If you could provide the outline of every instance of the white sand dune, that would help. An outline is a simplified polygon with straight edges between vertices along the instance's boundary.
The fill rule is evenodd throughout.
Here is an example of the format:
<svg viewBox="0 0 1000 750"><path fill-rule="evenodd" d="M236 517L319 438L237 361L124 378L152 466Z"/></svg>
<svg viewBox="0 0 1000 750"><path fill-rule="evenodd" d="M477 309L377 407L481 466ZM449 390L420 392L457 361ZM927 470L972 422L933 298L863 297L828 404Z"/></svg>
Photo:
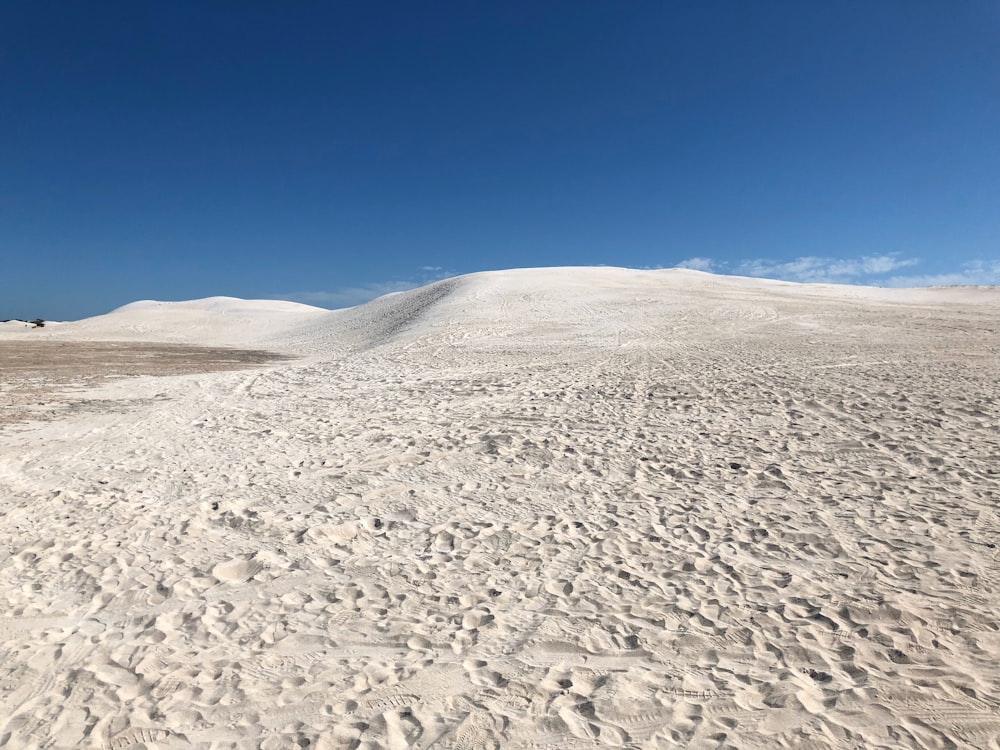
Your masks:
<svg viewBox="0 0 1000 750"><path fill-rule="evenodd" d="M303 321L330 312L321 308L292 302L269 300L245 300L229 297L214 297L205 299L179 302L139 301L121 307L107 314L60 325L52 329L48 326L31 332L34 338L81 340L157 341L175 343L214 345L243 345L278 334L282 331Z"/></svg>
<svg viewBox="0 0 1000 750"><path fill-rule="evenodd" d="M1 340L144 340L272 348L301 358L252 370L124 379L76 396L60 420L0 427L0 745L12 748L581 748L585 747L1000 748L1000 290L991 287L897 290L783 283L682 271L565 268L473 273L341 311L217 298L187 303L140 303L53 330L2 332Z"/></svg>

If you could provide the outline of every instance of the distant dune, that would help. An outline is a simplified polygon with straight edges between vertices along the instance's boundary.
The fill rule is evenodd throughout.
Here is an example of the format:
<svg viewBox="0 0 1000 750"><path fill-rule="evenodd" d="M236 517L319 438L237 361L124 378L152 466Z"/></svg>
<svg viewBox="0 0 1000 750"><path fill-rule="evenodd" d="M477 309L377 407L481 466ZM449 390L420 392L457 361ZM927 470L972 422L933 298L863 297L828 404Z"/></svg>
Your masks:
<svg viewBox="0 0 1000 750"><path fill-rule="evenodd" d="M875 304L928 306L947 305L1000 306L1000 287L959 287L899 289L823 284L803 284L746 277L724 276L683 269L649 271L600 267L566 267L484 272L443 280L414 290L390 294L354 308L333 311L293 302L215 297L181 302L137 301L103 315L58 326L58 330L35 331L33 335L57 338L154 341L208 345L267 346L315 351L362 347L385 343L401 335L441 334L443 328L463 329L466 335L483 337L524 335L541 341L576 329L582 336L632 335L644 329L639 321L690 308L695 317L707 305L717 306L711 315L761 315L802 303L817 306Z"/></svg>
<svg viewBox="0 0 1000 750"><path fill-rule="evenodd" d="M555 268L473 273L335 312L292 303L214 298L184 302L138 302L97 317L40 330L0 329L9 364L0 370L0 398L20 409L0 430L0 745L6 748L635 748L1000 748L1000 432L1000 288L896 289L790 283L672 270ZM250 348L296 355L280 361Z"/></svg>

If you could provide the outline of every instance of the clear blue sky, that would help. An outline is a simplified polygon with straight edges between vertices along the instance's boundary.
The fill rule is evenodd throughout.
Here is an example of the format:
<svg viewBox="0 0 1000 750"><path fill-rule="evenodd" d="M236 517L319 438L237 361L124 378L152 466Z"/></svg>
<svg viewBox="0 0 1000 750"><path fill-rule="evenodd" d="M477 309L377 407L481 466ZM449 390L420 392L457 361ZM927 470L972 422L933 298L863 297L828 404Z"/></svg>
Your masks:
<svg viewBox="0 0 1000 750"><path fill-rule="evenodd" d="M71 2L5 1L0 8L0 317L71 319L100 313L136 299L187 299L213 295L290 298L336 307L447 275L499 268L550 265L690 266L719 271L799 279L900 284L1000 282L1000 4L994 0L689 1L627 2L209 2L190 0Z"/></svg>

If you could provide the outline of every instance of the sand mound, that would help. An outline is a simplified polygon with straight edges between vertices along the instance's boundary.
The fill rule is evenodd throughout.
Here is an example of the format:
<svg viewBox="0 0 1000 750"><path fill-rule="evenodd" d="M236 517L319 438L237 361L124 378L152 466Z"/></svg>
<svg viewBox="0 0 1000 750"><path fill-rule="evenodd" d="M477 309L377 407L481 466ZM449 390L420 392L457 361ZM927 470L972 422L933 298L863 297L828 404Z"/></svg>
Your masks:
<svg viewBox="0 0 1000 750"><path fill-rule="evenodd" d="M485 272L456 277L405 292L390 294L353 308L332 311L293 302L216 297L180 302L137 301L100 316L27 332L22 325L6 324L0 334L22 334L42 338L88 340L127 340L219 346L268 347L288 352L336 355L425 338L454 342L465 340L530 343L599 341L618 343L653 333L664 316L683 327L707 315L719 324L752 318L762 322L776 318L781 307L798 310L803 304L869 307L903 305L917 308L964 305L1000 307L1000 291L995 287L959 287L916 289L890 289L836 285L814 285L718 275L679 269L649 271L615 268L566 267Z"/></svg>
<svg viewBox="0 0 1000 750"><path fill-rule="evenodd" d="M227 297L213 297L207 299L177 302L141 301L125 305L107 314L24 333L38 339L73 340L138 341L218 346L251 346L255 341L279 338L281 332L300 325L302 321L329 313L323 309L291 302L268 300L244 300Z"/></svg>
<svg viewBox="0 0 1000 750"><path fill-rule="evenodd" d="M707 323L737 331L746 325L763 325L782 319L796 318L805 323L809 312L802 307L868 310L902 305L914 309L972 304L979 308L1000 306L1000 291L996 288L888 289L834 285L811 285L741 277L731 277L678 269L648 271L614 268L586 268L572 267L483 272L441 281L416 290L388 295L358 307L317 316L280 332L279 338L254 342L259 345L281 341L290 348L318 353L354 351L419 340L444 346L474 341L490 346L569 344L643 344L647 337L659 338Z"/></svg>
<svg viewBox="0 0 1000 750"><path fill-rule="evenodd" d="M246 336L306 355L256 370L132 378L80 394L57 421L0 426L0 744L5 747L472 748L981 748L1000 748L999 512L1000 336L997 289L885 290L795 285L676 271L541 269L469 275L346 310L261 309L252 303L139 304L67 329L74 335Z"/></svg>

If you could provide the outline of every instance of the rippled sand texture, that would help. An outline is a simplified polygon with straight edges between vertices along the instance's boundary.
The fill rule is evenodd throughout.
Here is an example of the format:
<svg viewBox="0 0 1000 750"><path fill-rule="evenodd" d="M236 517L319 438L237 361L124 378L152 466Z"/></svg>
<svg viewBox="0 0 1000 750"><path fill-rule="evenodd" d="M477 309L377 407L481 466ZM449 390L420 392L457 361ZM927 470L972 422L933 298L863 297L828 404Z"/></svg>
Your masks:
<svg viewBox="0 0 1000 750"><path fill-rule="evenodd" d="M130 378L73 397L94 404L55 421L0 427L0 744L12 748L588 748L593 747L1000 748L1000 366L1000 294L994 289L895 294L608 269L487 274L443 283L344 312L313 313L259 337L303 358L244 371Z"/></svg>

